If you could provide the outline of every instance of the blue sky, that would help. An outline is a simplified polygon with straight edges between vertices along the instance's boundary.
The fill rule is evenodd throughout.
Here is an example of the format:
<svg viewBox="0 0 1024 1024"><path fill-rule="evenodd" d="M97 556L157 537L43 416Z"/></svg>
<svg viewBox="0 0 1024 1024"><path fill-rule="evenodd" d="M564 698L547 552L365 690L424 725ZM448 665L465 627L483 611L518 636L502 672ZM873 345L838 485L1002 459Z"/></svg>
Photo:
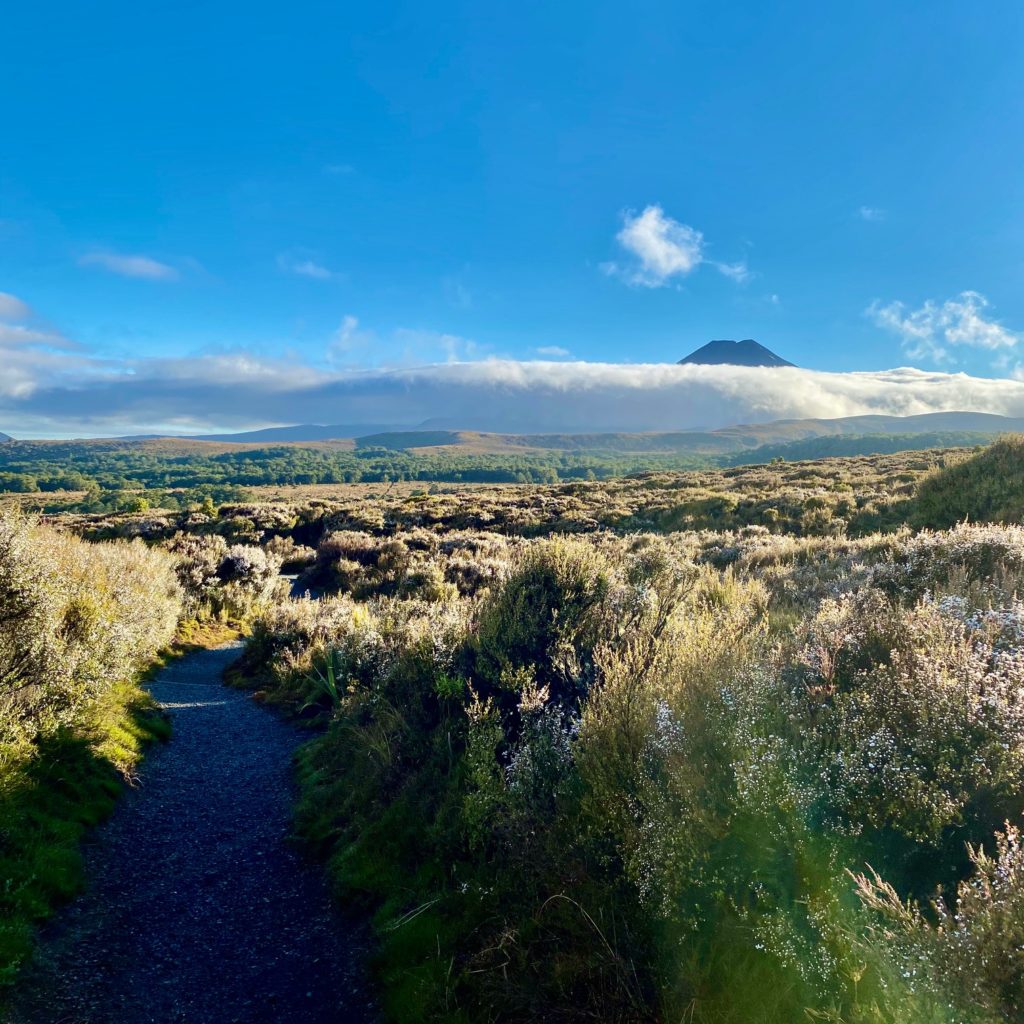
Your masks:
<svg viewBox="0 0 1024 1024"><path fill-rule="evenodd" d="M989 4L797 3L470 4L56 3L10 7L0 37L0 245L0 336L17 328L22 392L48 384L46 365L73 352L87 373L138 373L137 361L232 356L326 369L405 366L486 357L624 362L671 362L713 337L754 337L804 368L838 372L910 365L989 377L1018 373L1024 302L1024 7L999 0ZM39 360L26 357L28 328L46 339L30 342Z"/></svg>

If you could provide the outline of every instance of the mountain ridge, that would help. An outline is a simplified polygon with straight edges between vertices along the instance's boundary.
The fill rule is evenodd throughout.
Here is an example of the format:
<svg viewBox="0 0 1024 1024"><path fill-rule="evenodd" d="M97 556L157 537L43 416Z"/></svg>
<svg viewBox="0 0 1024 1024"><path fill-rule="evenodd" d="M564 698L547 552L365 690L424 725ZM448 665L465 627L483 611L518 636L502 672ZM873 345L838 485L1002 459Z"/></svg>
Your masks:
<svg viewBox="0 0 1024 1024"><path fill-rule="evenodd" d="M930 433L940 431L964 431L993 434L1024 432L1024 418L1009 418L997 414L956 411L899 416L872 414L835 418L786 419L757 424L737 424L710 430L693 429L674 431L626 432L617 431L520 433L484 431L441 427L432 420L419 426L378 429L373 424L346 435L326 432L338 429L334 427L313 427L309 436L299 436L308 427L274 428L266 431L184 438L180 440L205 440L232 443L252 443L259 440L277 440L297 443L353 438L360 447L374 446L420 448L460 445L470 438L473 448L488 440L500 447L552 447L563 450L602 448L607 441L614 448L633 442L640 445L639 450L651 450L660 442L675 450L727 452L770 443L837 435ZM276 432L292 432L290 437L259 438L252 435Z"/></svg>

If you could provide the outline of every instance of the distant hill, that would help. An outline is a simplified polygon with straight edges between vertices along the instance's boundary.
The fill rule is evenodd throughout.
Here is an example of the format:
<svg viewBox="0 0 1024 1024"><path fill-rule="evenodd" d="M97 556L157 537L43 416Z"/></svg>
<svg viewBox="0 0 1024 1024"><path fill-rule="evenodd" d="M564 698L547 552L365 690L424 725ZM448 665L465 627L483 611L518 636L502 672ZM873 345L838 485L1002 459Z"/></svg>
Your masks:
<svg viewBox="0 0 1024 1024"><path fill-rule="evenodd" d="M783 359L753 339L746 339L738 341L725 339L711 341L680 360L678 364L731 365L754 367L791 367L795 365Z"/></svg>
<svg viewBox="0 0 1024 1024"><path fill-rule="evenodd" d="M844 458L933 449L967 448L986 445L993 440L994 434L974 431L935 431L922 433L846 434L825 435L807 439L746 449L733 455L724 455L714 458L717 464L725 466L746 466L768 463L778 459L788 462L814 461L829 458Z"/></svg>
<svg viewBox="0 0 1024 1024"><path fill-rule="evenodd" d="M428 421L415 428L375 425L297 425L244 432L192 436L175 440L246 444L308 443L354 438L358 448L382 447L397 450L444 447L470 448L478 452L506 452L517 449L573 451L656 452L690 452L703 455L729 454L749 449L835 435L902 435L932 433L975 433L993 435L1024 431L1024 421L987 413L951 412L908 416L868 415L831 419L783 420L759 424L741 424L709 431L687 430L670 432L531 434L486 432L442 427L440 421ZM154 439L149 436L119 439L137 441Z"/></svg>
<svg viewBox="0 0 1024 1024"><path fill-rule="evenodd" d="M826 454L851 454L976 444L1001 434L1024 432L1024 420L983 413L953 412L907 416L870 415L830 419L783 420L761 424L744 424L708 431L570 434L505 434L470 431L436 430L394 431L374 436L360 436L356 442L358 448L385 447L394 450L418 451L436 449L479 454L550 451L599 454L689 454L705 457L730 457L735 462L747 461L747 454L757 461L774 457L795 458L820 457ZM819 456L800 455L795 445L806 444L802 451L811 452L815 439L822 439ZM849 438L851 443L827 445L825 438ZM928 445L912 439L926 437L931 441Z"/></svg>
<svg viewBox="0 0 1024 1024"><path fill-rule="evenodd" d="M89 452L143 450L162 456L201 457L236 451L291 447L369 452L375 449L442 456L536 456L551 452L605 458L624 456L681 457L698 462L736 464L782 458L786 460L976 444L1003 434L1024 433L1024 419L977 412L945 412L910 416L866 415L831 419L799 419L737 425L706 431L571 433L495 433L434 427L374 429L373 425L299 425L246 432L182 437L136 437L62 441L19 442L0 433L4 449L61 450L71 447Z"/></svg>
<svg viewBox="0 0 1024 1024"><path fill-rule="evenodd" d="M237 433L229 433L202 435L191 435L188 439L193 440L239 443L318 441L357 437L370 434L384 433L404 429L390 424L328 425L305 424L290 426L276 427Z"/></svg>
<svg viewBox="0 0 1024 1024"><path fill-rule="evenodd" d="M0 443L8 442L15 440L10 436L0 432Z"/></svg>

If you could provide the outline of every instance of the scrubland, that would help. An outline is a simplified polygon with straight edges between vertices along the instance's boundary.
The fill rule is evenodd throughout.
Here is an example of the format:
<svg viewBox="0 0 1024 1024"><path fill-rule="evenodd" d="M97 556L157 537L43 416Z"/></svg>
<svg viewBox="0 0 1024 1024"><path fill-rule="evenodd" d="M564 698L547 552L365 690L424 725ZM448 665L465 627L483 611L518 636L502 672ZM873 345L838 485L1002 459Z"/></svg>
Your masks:
<svg viewBox="0 0 1024 1024"><path fill-rule="evenodd" d="M380 941L379 966L391 1016L403 1020L982 1021L1020 1018L1024 996L1024 870L1018 829L1024 805L1024 609L1017 598L1024 569L1024 531L1017 524L1024 446L1006 440L978 455L930 453L639 478L567 487L393 497L290 508L264 508L256 525L320 598L278 602L256 617L240 673L268 699L324 728L301 756L299 826L345 895L372 909ZM254 519L242 509L223 509L223 530Z"/></svg>
<svg viewBox="0 0 1024 1024"><path fill-rule="evenodd" d="M47 555L146 565L149 648L166 640L179 616L246 621L249 637L236 679L312 729L300 759L297 829L324 863L341 896L372 914L386 1011L397 1021L986 1022L1022 1019L1024 1005L1024 631L1024 442L1008 438L979 453L920 452L551 486L354 495L128 515L64 517L61 540ZM29 701L3 712L19 751L82 714L51 679L93 678L58 646ZM278 574L283 567L316 597L287 598ZM113 653L98 624L85 634ZM15 538L39 530L10 521ZM119 611L130 630L137 606Z"/></svg>

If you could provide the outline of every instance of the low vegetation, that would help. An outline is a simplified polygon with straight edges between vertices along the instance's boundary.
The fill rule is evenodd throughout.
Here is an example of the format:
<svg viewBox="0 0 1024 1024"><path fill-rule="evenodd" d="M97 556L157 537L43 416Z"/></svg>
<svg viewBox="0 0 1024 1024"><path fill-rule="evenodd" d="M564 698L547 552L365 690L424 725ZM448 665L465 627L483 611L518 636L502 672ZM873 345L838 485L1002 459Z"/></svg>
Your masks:
<svg viewBox="0 0 1024 1024"><path fill-rule="evenodd" d="M166 724L137 683L139 675L175 635L183 599L171 555L136 542L93 545L5 514L0 519L0 983L11 980L15 966L30 952L33 925L76 889L79 879L77 843L84 829L106 816L123 781L131 779L147 740L166 734Z"/></svg>
<svg viewBox="0 0 1024 1024"><path fill-rule="evenodd" d="M303 751L299 824L343 892L373 910L388 1012L396 1020L794 1021L913 1022L1017 1020L1023 1012L1021 821L1024 810L1024 528L981 522L917 532L938 494L998 461L1004 481L1021 477L1024 444L1007 441L974 457L881 458L719 474L492 495L453 520L372 507L356 522L329 512L306 578L329 596L281 603L257 618L242 670L266 698L326 727ZM1012 488L1000 483L1000 506L980 486L961 518L981 521L1013 499ZM720 530L707 523L711 500L719 503ZM769 494L779 515L765 521Z"/></svg>
<svg viewBox="0 0 1024 1024"><path fill-rule="evenodd" d="M250 624L238 678L285 712L317 728L300 756L298 827L345 897L373 915L386 1013L397 1021L639 1021L901 1023L1017 1021L1024 1013L1024 864L1020 835L1024 805L1024 561L1024 442L1009 438L977 453L926 451L539 486L341 489L329 496L128 513L64 515L59 550L85 557L152 559L187 615ZM29 751L38 713L34 701L8 716ZM287 597L281 569L313 597Z"/></svg>
<svg viewBox="0 0 1024 1024"><path fill-rule="evenodd" d="M199 442L186 439L121 439L81 441L9 441L0 443L0 494L46 511L129 512L160 508L178 511L210 499L218 504L245 501L258 488L395 482L552 484L567 481L612 479L639 472L670 472L691 469L864 455L982 444L992 436L970 431L823 436L758 445L760 436L773 436L772 424L762 430L752 427L723 436L693 432L670 434L526 435L483 435L441 431L404 432L337 441L278 444Z"/></svg>

